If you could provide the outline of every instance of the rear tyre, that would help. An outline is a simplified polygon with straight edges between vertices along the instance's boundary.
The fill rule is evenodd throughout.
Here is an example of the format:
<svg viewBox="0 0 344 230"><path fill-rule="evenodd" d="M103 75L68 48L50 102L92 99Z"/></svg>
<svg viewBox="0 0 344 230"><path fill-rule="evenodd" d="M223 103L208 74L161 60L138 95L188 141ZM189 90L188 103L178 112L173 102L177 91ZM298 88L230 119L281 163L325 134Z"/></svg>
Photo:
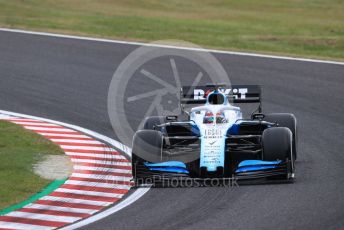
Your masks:
<svg viewBox="0 0 344 230"><path fill-rule="evenodd" d="M293 114L285 113L272 113L270 114L266 114L264 118L264 120L272 123L277 123L278 125L278 127L287 127L292 133L293 138L292 143L293 144L292 148L293 152L293 157L295 161L297 158L297 122L295 117Z"/></svg>
<svg viewBox="0 0 344 230"><path fill-rule="evenodd" d="M293 178L294 174L294 160L292 152L292 133L289 128L283 127L273 127L267 129L263 131L262 138L262 159L266 161L274 161L279 160L288 162L287 167L287 179Z"/></svg>
<svg viewBox="0 0 344 230"><path fill-rule="evenodd" d="M152 117L147 117L144 123L143 129L146 130L154 130L157 125L160 125L165 123L165 119L167 119L163 116L150 116Z"/></svg>

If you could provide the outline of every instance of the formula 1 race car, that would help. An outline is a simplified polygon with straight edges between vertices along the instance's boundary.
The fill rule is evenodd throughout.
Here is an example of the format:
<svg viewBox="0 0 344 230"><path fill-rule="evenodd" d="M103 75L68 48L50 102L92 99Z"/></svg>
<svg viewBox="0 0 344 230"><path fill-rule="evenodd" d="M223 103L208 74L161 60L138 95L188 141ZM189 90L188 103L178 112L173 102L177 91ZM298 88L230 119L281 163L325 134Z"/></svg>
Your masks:
<svg viewBox="0 0 344 230"><path fill-rule="evenodd" d="M138 184L151 183L158 183L166 180L177 179L182 181L188 179L199 180L213 178L227 179L225 178L248 179L266 178L271 179L276 178L290 181L294 178L295 162L297 155L297 136L296 119L293 114L285 113L279 113L263 114L261 103L261 87L257 85L233 85L229 88L224 85L208 85L195 87L189 86L182 87L180 97L181 115L147 117L144 124L143 129L137 131L134 136L132 150L132 171L134 179ZM242 110L238 107L232 105L237 103L257 103L258 107L248 119L244 119ZM201 106L191 107L188 112L186 106L201 104Z"/></svg>

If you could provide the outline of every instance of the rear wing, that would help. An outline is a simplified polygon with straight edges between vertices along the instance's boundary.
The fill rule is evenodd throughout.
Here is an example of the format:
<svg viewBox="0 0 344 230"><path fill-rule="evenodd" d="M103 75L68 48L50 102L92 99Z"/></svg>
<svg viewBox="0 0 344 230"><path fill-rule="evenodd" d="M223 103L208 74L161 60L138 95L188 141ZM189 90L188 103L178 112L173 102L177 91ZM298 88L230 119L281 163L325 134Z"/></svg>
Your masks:
<svg viewBox="0 0 344 230"><path fill-rule="evenodd" d="M261 103L261 87L258 85L232 85L231 87L227 87L222 85L208 85L204 86L183 86L181 89L181 104L203 104L206 102L206 98L209 93L217 89L225 94L229 98L231 102L236 103Z"/></svg>
<svg viewBox="0 0 344 230"><path fill-rule="evenodd" d="M228 97L230 102L235 103L259 103L258 112L261 113L261 86L257 85L232 85L229 87L225 85L211 85L209 84L205 86L182 86L180 94L180 101L182 109L186 104L203 104L206 102L206 98L208 94L216 89L222 92Z"/></svg>

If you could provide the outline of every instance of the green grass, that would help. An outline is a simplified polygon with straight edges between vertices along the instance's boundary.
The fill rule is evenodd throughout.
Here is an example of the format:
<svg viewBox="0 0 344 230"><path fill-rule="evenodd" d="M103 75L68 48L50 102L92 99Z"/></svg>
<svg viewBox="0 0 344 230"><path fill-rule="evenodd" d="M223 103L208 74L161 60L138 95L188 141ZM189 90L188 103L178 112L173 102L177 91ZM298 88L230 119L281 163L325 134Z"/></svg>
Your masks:
<svg viewBox="0 0 344 230"><path fill-rule="evenodd" d="M40 177L33 173L33 165L41 160L44 154L63 154L63 151L59 147L43 137L37 134L27 130L18 125L0 120L0 209L6 208L8 206L23 201L39 191L50 183L51 181Z"/></svg>
<svg viewBox="0 0 344 230"><path fill-rule="evenodd" d="M344 0L280 0L276 1L266 0L166 0L162 1L154 0L139 1L135 0L118 1L114 0L58 0L0 0L0 26L72 34L141 41L150 41L166 39L176 39L188 41L204 47L232 50L249 51L340 60L344 60Z"/></svg>

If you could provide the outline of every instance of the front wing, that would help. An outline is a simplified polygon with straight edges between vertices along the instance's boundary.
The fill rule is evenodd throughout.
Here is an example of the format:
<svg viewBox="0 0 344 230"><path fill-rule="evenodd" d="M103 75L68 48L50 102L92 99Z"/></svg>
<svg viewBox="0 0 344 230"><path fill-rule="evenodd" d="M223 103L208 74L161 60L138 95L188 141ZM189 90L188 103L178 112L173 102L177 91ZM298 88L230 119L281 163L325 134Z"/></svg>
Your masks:
<svg viewBox="0 0 344 230"><path fill-rule="evenodd" d="M231 185L235 184L239 181L268 178L275 178L289 180L295 177L287 172L291 172L292 162L288 160L286 161L272 161L250 160L243 160L238 166L231 176L223 175L220 171L215 173L212 175L207 174L205 177L201 172L199 175L190 172L186 164L176 161L170 161L158 163L146 163L135 165L133 165L134 182L136 186L147 185L152 185L160 187L183 186L196 186L203 185L207 186L226 185Z"/></svg>

